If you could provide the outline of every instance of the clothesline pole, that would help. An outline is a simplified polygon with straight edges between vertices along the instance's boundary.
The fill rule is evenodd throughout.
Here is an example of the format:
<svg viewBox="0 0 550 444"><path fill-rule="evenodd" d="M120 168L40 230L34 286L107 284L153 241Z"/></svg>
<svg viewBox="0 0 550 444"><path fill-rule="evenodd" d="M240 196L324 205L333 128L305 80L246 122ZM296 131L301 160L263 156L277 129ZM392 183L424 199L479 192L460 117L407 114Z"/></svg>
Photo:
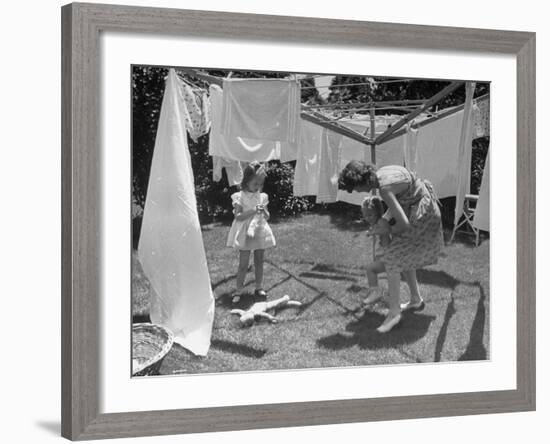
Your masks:
<svg viewBox="0 0 550 444"><path fill-rule="evenodd" d="M324 116L317 113L313 113L302 111L301 116L302 119L329 129L338 134L340 134L357 141L366 145L370 145L372 143L371 139L351 129L332 120L330 120Z"/></svg>
<svg viewBox="0 0 550 444"><path fill-rule="evenodd" d="M461 81L453 81L452 83L426 101L423 106L413 111L389 128L375 140L378 143L383 143L390 136L399 129L432 106L440 102L444 98L454 91L459 87L465 83Z"/></svg>
<svg viewBox="0 0 550 444"><path fill-rule="evenodd" d="M437 121L443 118L448 117L464 109L464 103L456 106L443 109L439 111L430 117L415 123L414 127L418 129L428 125ZM386 138L384 139L384 143L388 142L405 134L407 129L401 128ZM474 103L480 104L479 103L489 99L489 94L485 94L474 99Z"/></svg>
<svg viewBox="0 0 550 444"><path fill-rule="evenodd" d="M374 166L376 163L376 153L375 144L374 142L376 138L376 126L375 113L375 109L372 105L369 112L370 116L370 137L373 142L371 146L371 162Z"/></svg>
<svg viewBox="0 0 550 444"><path fill-rule="evenodd" d="M373 142L371 146L371 161L372 165L376 165L376 145L375 141L376 137L376 129L375 124L376 126L375 115L375 109L372 105L369 112L370 116L370 135ZM376 236L372 236L372 259L374 263L376 256Z"/></svg>

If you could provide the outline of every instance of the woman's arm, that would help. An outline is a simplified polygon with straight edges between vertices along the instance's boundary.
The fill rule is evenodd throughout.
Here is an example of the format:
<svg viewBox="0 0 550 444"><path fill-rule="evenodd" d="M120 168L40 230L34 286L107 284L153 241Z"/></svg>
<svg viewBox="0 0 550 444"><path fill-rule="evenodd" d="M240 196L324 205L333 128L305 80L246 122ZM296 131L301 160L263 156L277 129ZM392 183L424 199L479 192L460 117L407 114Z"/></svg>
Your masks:
<svg viewBox="0 0 550 444"><path fill-rule="evenodd" d="M396 222L390 231L394 234L399 234L409 230L410 228L410 222L407 217L402 207L398 201L395 195L392 191L380 189L380 196L386 204Z"/></svg>

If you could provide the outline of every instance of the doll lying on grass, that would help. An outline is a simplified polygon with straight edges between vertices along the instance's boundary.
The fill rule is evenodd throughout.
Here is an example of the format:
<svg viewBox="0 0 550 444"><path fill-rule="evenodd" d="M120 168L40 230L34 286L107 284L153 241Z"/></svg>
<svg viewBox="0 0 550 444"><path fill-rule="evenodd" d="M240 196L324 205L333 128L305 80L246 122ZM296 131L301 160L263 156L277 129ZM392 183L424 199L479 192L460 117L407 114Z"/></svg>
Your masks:
<svg viewBox="0 0 550 444"><path fill-rule="evenodd" d="M384 248L391 242L390 227L388 214L384 214L384 207L382 199L378 196L373 196L365 199L362 204L361 209L364 220L368 223L369 227L368 235L377 237L377 246L379 252L374 260L367 265L367 276L369 287L367 291L367 296L363 303L366 305L371 305L384 296L383 290L379 287L378 280L378 274L385 272L385 267L383 261Z"/></svg>

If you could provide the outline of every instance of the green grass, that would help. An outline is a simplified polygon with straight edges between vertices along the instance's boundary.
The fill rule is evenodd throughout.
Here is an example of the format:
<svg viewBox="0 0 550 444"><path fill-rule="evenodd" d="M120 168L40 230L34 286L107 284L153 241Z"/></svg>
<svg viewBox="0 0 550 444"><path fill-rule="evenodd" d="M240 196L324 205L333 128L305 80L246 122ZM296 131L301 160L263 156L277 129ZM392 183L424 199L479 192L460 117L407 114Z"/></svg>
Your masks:
<svg viewBox="0 0 550 444"><path fill-rule="evenodd" d="M447 246L439 263L418 272L421 292L426 302L425 311L406 315L402 323L390 334L380 335L375 331L384 319L384 306L365 311L361 304L366 288L365 266L372 254L372 245L361 224L343 216L309 214L271 224L279 246L266 252L265 287L271 300L287 294L303 303L303 307L283 309L276 313L280 323L272 324L262 321L249 328L240 328L236 316L230 314L230 292L234 288L238 254L225 246L229 226L221 224L204 225L203 234L216 305L211 349L206 357L195 357L176 343L165 358L160 369L161 374L169 374L284 369L489 359L489 240L485 240L476 249L469 238ZM134 321L147 320L150 288L134 253L133 298ZM408 288L402 283L402 301L408 300ZM249 296L240 302L244 308L253 302ZM253 269L247 277L252 291ZM383 275L381 285L386 285Z"/></svg>

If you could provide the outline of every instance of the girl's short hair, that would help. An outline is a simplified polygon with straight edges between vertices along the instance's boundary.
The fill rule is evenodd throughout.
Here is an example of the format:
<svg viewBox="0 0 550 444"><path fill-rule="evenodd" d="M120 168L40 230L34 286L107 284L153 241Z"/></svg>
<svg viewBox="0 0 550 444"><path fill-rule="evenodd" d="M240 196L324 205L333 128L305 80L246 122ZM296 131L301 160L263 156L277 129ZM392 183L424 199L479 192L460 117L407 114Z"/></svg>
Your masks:
<svg viewBox="0 0 550 444"><path fill-rule="evenodd" d="M240 184L240 189L246 191L248 190L248 184L253 178L257 176L262 176L264 179L267 175L265 168L265 166L256 161L252 161L246 166L243 171L243 177Z"/></svg>
<svg viewBox="0 0 550 444"><path fill-rule="evenodd" d="M365 198L362 204L362 208L364 212L375 212L377 219L381 219L384 213L384 208L383 201L380 197L375 195Z"/></svg>
<svg viewBox="0 0 550 444"><path fill-rule="evenodd" d="M357 186L366 185L373 187L376 185L376 168L372 165L368 164L364 161L352 160L346 166L340 173L338 185L340 189L346 190L348 192L352 192Z"/></svg>

